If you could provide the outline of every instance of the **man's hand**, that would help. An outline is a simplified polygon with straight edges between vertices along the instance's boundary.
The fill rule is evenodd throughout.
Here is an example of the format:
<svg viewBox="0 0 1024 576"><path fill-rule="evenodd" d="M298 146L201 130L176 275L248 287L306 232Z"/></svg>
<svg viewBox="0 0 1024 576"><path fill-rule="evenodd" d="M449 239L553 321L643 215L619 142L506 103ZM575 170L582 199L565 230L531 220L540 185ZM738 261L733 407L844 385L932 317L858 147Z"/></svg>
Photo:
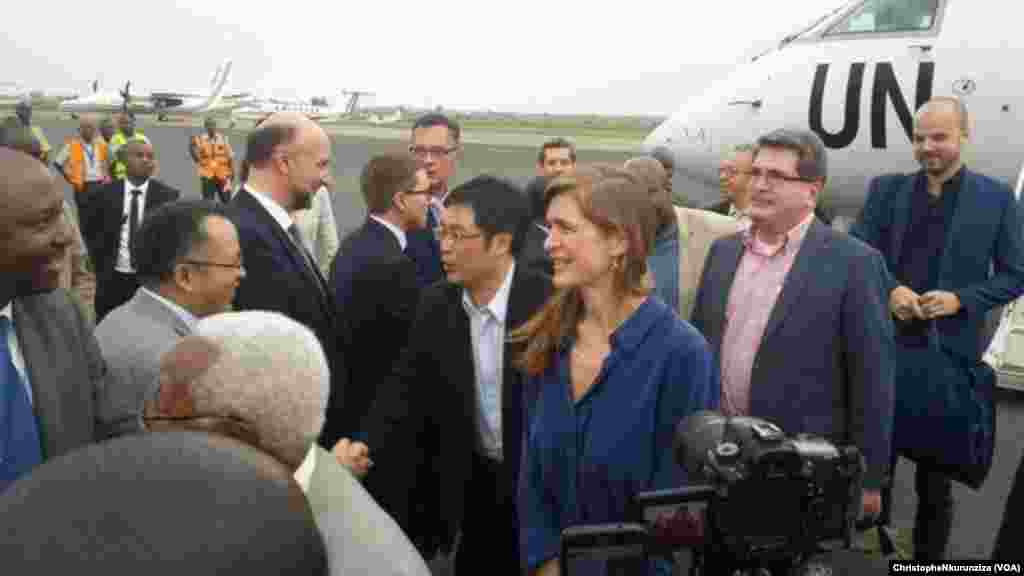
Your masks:
<svg viewBox="0 0 1024 576"><path fill-rule="evenodd" d="M337 442L332 451L339 463L351 470L358 478L364 478L373 464L372 460L368 457L369 451L368 446L361 442L353 442L347 438L342 438Z"/></svg>
<svg viewBox="0 0 1024 576"><path fill-rule="evenodd" d="M905 286L900 286L892 290L889 301L889 307L892 314L898 319L902 321L909 321L915 319L925 319L920 305L921 297L912 290Z"/></svg>
<svg viewBox="0 0 1024 576"><path fill-rule="evenodd" d="M934 290L921 295L918 302L924 318L928 319L937 318L954 315L961 309L961 303L957 295L951 292Z"/></svg>
<svg viewBox="0 0 1024 576"><path fill-rule="evenodd" d="M533 576L557 576L560 572L560 566L558 558L554 558L549 560L540 566L537 570L533 572Z"/></svg>
<svg viewBox="0 0 1024 576"><path fill-rule="evenodd" d="M881 513L881 492L878 490L866 490L862 492L862 515L866 518L877 518Z"/></svg>

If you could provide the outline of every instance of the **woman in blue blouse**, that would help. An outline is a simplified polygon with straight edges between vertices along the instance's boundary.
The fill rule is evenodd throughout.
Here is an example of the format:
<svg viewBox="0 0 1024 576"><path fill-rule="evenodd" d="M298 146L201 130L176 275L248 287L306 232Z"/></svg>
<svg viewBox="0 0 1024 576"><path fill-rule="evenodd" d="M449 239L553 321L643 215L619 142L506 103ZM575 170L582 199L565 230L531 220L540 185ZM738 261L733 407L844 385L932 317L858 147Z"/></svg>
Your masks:
<svg viewBox="0 0 1024 576"><path fill-rule="evenodd" d="M655 239L656 216L645 189L629 172L605 168L599 173L581 167L574 176L555 179L546 190L546 215L550 233L545 247L552 259L556 293L545 308L512 337L528 342L521 364L530 376L529 386L536 399L531 413L519 500L520 526L528 574L557 575L560 532L568 526L626 521L629 501L636 492L680 486L686 480L683 471L673 462L672 441L676 423L695 411L717 408L720 393L717 372L706 339L652 294L645 261ZM589 574L617 571L613 565L577 566L574 561L571 572ZM660 572L653 564L648 572Z"/></svg>

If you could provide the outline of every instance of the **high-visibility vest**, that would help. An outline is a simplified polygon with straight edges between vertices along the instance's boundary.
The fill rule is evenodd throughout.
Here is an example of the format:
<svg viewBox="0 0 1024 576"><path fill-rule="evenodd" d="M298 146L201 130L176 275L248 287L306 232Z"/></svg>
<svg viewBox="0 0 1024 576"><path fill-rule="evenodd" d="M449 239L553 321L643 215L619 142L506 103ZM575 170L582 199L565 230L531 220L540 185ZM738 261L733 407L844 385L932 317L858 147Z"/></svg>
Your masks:
<svg viewBox="0 0 1024 576"><path fill-rule="evenodd" d="M64 172L75 191L80 193L84 190L86 174L85 146L81 138L73 135L66 140L69 156L63 167ZM105 173L108 154L107 144L100 138L95 138L93 142L94 152L98 170L101 174Z"/></svg>
<svg viewBox="0 0 1024 576"><path fill-rule="evenodd" d="M193 137L193 145L196 149L198 173L201 178L214 179L224 182L230 180L233 175L233 165L228 145L223 135L218 133L211 139L208 134L203 134Z"/></svg>
<svg viewBox="0 0 1024 576"><path fill-rule="evenodd" d="M123 179L126 175L127 165L118 159L117 154L118 150L130 140L140 140L150 144L149 139L137 128L131 138L126 137L122 131L118 130L111 139L109 145L109 151L112 161L111 172L111 176L116 179Z"/></svg>

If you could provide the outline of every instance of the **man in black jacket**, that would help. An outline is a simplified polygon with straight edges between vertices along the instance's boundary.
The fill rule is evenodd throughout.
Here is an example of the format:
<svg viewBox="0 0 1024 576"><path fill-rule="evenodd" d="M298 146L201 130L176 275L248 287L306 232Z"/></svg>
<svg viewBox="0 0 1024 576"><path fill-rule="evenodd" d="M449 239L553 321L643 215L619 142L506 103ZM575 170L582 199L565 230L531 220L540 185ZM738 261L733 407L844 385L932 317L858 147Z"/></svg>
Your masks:
<svg viewBox="0 0 1024 576"><path fill-rule="evenodd" d="M508 343L506 336L541 309L551 292L550 278L516 264L528 222L528 210L521 191L490 176L480 176L451 192L438 232L446 281L432 285L424 291L393 381L380 388L373 408L363 427L373 456L373 468L366 479L368 488L382 506L394 517L427 559L439 550L449 554L458 530L462 535L455 567L458 574L520 574L517 520L514 507L528 395L522 375L513 367L522 347Z"/></svg>

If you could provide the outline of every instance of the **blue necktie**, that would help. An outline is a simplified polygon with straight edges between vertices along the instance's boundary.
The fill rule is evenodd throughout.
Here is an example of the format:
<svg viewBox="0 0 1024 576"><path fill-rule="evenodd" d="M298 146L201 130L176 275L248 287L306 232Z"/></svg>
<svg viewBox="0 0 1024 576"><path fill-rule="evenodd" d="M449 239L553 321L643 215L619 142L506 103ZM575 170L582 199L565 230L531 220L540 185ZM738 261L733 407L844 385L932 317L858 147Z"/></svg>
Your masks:
<svg viewBox="0 0 1024 576"><path fill-rule="evenodd" d="M0 492L4 491L10 484L42 462L41 442L37 423L24 382L14 366L8 342L8 333L11 328L10 318L0 316L0 386Z"/></svg>

